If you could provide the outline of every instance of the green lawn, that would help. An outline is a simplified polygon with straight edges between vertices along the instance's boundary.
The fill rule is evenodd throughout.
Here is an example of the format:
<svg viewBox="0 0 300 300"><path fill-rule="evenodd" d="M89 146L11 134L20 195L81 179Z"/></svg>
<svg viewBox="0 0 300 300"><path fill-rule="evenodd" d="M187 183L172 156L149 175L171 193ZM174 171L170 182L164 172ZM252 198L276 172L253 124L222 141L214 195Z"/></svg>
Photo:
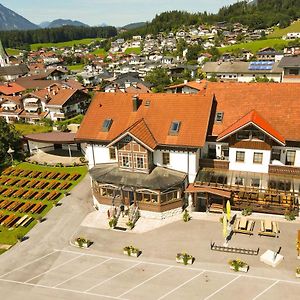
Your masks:
<svg viewBox="0 0 300 300"><path fill-rule="evenodd" d="M71 47L78 44L87 45L96 40L100 41L103 39L99 38L90 38L88 39L74 40L65 42L55 43L41 43L31 44L31 50L34 51L38 50L40 48L49 48L53 47L60 48L67 47Z"/></svg>
<svg viewBox="0 0 300 300"><path fill-rule="evenodd" d="M34 133L52 132L52 127L48 126L39 125L29 124L20 124L16 123L15 125L14 123L15 128L23 135Z"/></svg>
<svg viewBox="0 0 300 300"><path fill-rule="evenodd" d="M218 48L221 53L231 52L235 50L241 50L243 49L251 51L253 53L255 53L261 49L267 47L271 47L276 49L279 50L285 47L288 43L289 42L281 39L267 39L265 40L258 40L246 43L235 44L235 45L223 47L224 48Z"/></svg>
<svg viewBox="0 0 300 300"><path fill-rule="evenodd" d="M17 49L7 48L6 47L6 51L8 55L14 56L18 56L19 55L21 51Z"/></svg>
<svg viewBox="0 0 300 300"><path fill-rule="evenodd" d="M100 49L97 49L91 53L95 55L100 55L107 56L108 53L106 52L104 48L98 48Z"/></svg>
<svg viewBox="0 0 300 300"><path fill-rule="evenodd" d="M138 48L128 48L125 50L125 54L137 54L137 55L141 54L141 49L140 47Z"/></svg>
<svg viewBox="0 0 300 300"><path fill-rule="evenodd" d="M285 28L281 29L277 27L278 28L275 28L274 32L269 35L268 34L268 38L280 38L288 33L295 32L300 32L300 21L297 21L295 22L289 26Z"/></svg>
<svg viewBox="0 0 300 300"><path fill-rule="evenodd" d="M19 201L24 202L40 203L41 202L46 205L45 209L39 214L31 213L12 212L4 209L0 209L1 213L10 214L14 214L19 217L27 215L35 219L26 227L20 227L10 229L0 225L0 244L7 244L14 245L17 241L18 236L24 236L38 223L37 218L40 217L45 217L51 209L64 195L64 193L69 191L83 179L87 172L86 166L68 167L52 167L36 165L24 162L14 168L19 169L44 172L42 171L54 172L77 173L81 175L76 181L69 181L71 185L67 190L61 191L61 195L55 200L40 200L16 198L12 198L11 200ZM56 179L40 179L38 180L51 182ZM28 188L31 190L41 191L40 189ZM19 178L17 177L7 175L7 177L14 178ZM13 186L9 188L17 189L21 189ZM1 199L8 199L1 195ZM59 182L64 182L61 180L56 180ZM5 251L1 251L0 254L4 252ZM43 190L47 190L47 186L46 188Z"/></svg>
<svg viewBox="0 0 300 300"><path fill-rule="evenodd" d="M67 69L71 71L79 71L83 70L83 69L85 65L83 64L79 64L75 65L71 65L67 66Z"/></svg>

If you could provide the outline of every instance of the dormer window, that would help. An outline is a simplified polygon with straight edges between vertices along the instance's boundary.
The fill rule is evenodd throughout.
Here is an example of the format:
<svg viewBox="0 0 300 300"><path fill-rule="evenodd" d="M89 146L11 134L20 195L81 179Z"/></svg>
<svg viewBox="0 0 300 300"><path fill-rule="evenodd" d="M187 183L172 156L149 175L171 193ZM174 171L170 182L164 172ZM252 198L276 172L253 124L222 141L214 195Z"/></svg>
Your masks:
<svg viewBox="0 0 300 300"><path fill-rule="evenodd" d="M113 121L112 119L105 119L103 122L102 126L102 130L103 132L107 132L109 131Z"/></svg>
<svg viewBox="0 0 300 300"><path fill-rule="evenodd" d="M169 131L169 135L178 135L178 134L180 127L181 122L179 121L172 121Z"/></svg>
<svg viewBox="0 0 300 300"><path fill-rule="evenodd" d="M216 113L215 122L218 123L222 123L224 114L224 112L218 112Z"/></svg>

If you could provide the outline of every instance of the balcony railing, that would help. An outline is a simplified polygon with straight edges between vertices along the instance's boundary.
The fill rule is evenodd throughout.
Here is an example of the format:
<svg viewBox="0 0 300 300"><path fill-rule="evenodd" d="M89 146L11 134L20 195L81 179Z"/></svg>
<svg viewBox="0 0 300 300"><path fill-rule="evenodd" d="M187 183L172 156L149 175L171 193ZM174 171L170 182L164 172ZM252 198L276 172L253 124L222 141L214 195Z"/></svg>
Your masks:
<svg viewBox="0 0 300 300"><path fill-rule="evenodd" d="M298 167L291 166L269 165L269 173L272 174L278 174L291 175L295 175L300 176L300 168Z"/></svg>
<svg viewBox="0 0 300 300"><path fill-rule="evenodd" d="M208 168L225 169L229 169L229 162L228 160L212 159L200 159L200 168Z"/></svg>

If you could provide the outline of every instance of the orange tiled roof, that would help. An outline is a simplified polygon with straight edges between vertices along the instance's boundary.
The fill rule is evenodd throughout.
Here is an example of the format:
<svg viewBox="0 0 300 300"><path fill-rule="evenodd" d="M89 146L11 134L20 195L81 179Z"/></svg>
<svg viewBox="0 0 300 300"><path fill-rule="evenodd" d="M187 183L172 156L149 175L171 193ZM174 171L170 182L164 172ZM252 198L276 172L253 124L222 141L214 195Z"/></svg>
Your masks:
<svg viewBox="0 0 300 300"><path fill-rule="evenodd" d="M288 141L300 141L300 101L300 84L294 83L228 83L222 82L216 83L212 82L208 82L206 88L199 94L215 94L216 112L223 112L224 114L222 123L214 123L209 129L209 135L218 136L231 125L254 109L260 115L269 123L272 128L278 132Z"/></svg>
<svg viewBox="0 0 300 300"><path fill-rule="evenodd" d="M16 83L10 83L7 85L0 85L0 94L3 93L1 94L8 95L12 95L21 92L25 90L25 88L20 85Z"/></svg>
<svg viewBox="0 0 300 300"><path fill-rule="evenodd" d="M268 134L274 139L278 141L282 144L285 144L285 140L283 136L276 130L263 118L254 110L253 110L238 120L226 129L221 133L219 135L216 141L220 141L229 136L241 128L242 128L250 124L254 124L255 125L264 131Z"/></svg>
<svg viewBox="0 0 300 300"><path fill-rule="evenodd" d="M47 105L54 105L61 106L72 97L77 90L73 89L62 89L58 91L57 94L53 95L51 99L50 100Z"/></svg>
<svg viewBox="0 0 300 300"><path fill-rule="evenodd" d="M206 86L207 82L206 80L201 80L201 82L193 81L185 83L174 85L169 86L164 89L172 89L186 87L184 86L190 87L192 88L200 91L201 90Z"/></svg>
<svg viewBox="0 0 300 300"><path fill-rule="evenodd" d="M146 145L146 146L152 150L154 150L157 145L157 142L153 136L147 125L144 120L145 119L140 119L127 129L118 137L110 144L114 144L123 137L125 136L129 133L130 134Z"/></svg>
<svg viewBox="0 0 300 300"><path fill-rule="evenodd" d="M154 140L160 145L186 146L189 147L201 147L205 144L208 125L212 103L212 95L207 95L195 94L191 95L175 94L139 94L138 96L141 102L140 106L136 112L133 111L132 94L122 93L97 93L92 102L78 131L76 138L83 141L98 141L110 143L138 121L142 119L144 121L131 128L133 134L135 134L154 148ZM173 136L168 134L172 121L181 121L178 135ZM113 121L109 131L104 133L101 129L104 119L112 119ZM145 128L146 126L153 136L153 141ZM145 106L146 102L149 106Z"/></svg>

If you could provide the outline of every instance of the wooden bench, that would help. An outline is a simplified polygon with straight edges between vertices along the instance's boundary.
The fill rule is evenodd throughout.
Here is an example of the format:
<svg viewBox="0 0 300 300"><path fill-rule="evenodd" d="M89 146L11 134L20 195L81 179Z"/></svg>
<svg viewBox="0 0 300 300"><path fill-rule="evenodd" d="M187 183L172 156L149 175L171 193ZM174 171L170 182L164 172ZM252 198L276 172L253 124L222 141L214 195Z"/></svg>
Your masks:
<svg viewBox="0 0 300 300"><path fill-rule="evenodd" d="M19 219L15 224L15 227L18 227L27 219L28 215L25 215Z"/></svg>
<svg viewBox="0 0 300 300"><path fill-rule="evenodd" d="M71 175L70 176L69 180L74 181L78 180L80 178L80 174L76 173Z"/></svg>
<svg viewBox="0 0 300 300"><path fill-rule="evenodd" d="M60 194L60 193L56 191L54 191L50 192L50 194L44 199L50 201L52 200L55 200Z"/></svg>
<svg viewBox="0 0 300 300"><path fill-rule="evenodd" d="M68 189L71 185L71 183L69 182L63 182L56 188L59 190L64 190Z"/></svg>
<svg viewBox="0 0 300 300"><path fill-rule="evenodd" d="M8 168L1 173L5 175L10 175L14 170L14 168L10 167Z"/></svg>
<svg viewBox="0 0 300 300"><path fill-rule="evenodd" d="M47 188L50 189L56 189L60 184L60 182L56 181L54 181L50 183Z"/></svg>
<svg viewBox="0 0 300 300"><path fill-rule="evenodd" d="M224 211L223 205L222 204L212 203L209 208L209 212L219 213L223 213Z"/></svg>
<svg viewBox="0 0 300 300"><path fill-rule="evenodd" d="M234 223L233 230L234 233L240 233L244 234L253 235L254 225L255 227L255 222L256 221L247 219L245 227L241 228L242 223L241 220L242 219L236 219Z"/></svg>

